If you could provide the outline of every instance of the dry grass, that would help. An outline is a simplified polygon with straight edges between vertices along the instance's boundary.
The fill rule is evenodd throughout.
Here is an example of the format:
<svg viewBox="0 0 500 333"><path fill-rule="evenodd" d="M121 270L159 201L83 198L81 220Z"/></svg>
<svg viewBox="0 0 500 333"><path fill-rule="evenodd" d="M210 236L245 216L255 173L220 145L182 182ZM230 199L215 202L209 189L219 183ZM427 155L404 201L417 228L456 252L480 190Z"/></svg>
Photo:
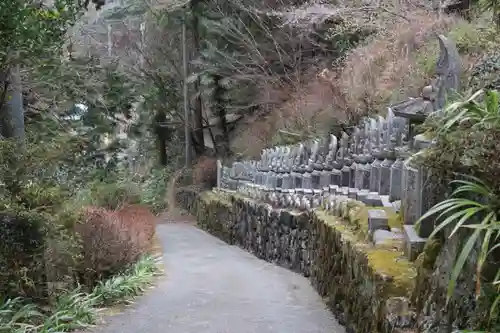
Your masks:
<svg viewBox="0 0 500 333"><path fill-rule="evenodd" d="M193 167L192 174L192 184L198 186L205 188L211 188L217 185L217 159L209 157L203 156L196 161Z"/></svg>
<svg viewBox="0 0 500 333"><path fill-rule="evenodd" d="M177 207L176 202L176 192L180 181L186 171L185 166L175 172L171 177L167 185L166 196L165 200L168 212L169 220L173 220L178 218L184 215L182 210ZM164 215L164 220L166 217Z"/></svg>
<svg viewBox="0 0 500 333"><path fill-rule="evenodd" d="M284 87L277 92L271 90L267 95L279 95L288 94L288 100L276 105L263 116L248 120L242 127L241 134L234 140L232 149L236 152L255 157L260 155L262 148L277 144L292 143L293 139L297 141L310 136L338 130L335 125L356 123L360 117L370 114L385 114L389 105L407 98L420 96L422 88L430 83L435 73L436 62L439 52L437 34L447 35L457 43L464 71L464 87L466 82L467 73L480 57L496 46L495 37L488 25L477 19L471 24L457 17L445 16L438 18L423 9L400 10L401 17L394 16L385 22L379 21L379 28L377 33L347 54L342 65L332 70L316 69L314 75L309 72L301 77L293 87Z"/></svg>
<svg viewBox="0 0 500 333"><path fill-rule="evenodd" d="M382 30L364 46L356 48L348 55L338 83L341 91L347 102L346 112L361 115L373 113L384 112L389 103L396 102L411 96L419 96L422 88L429 83L429 75L433 71L438 52L438 46L436 34L443 34L447 35L460 20L452 17L444 17L440 19L424 11L415 11L407 15L408 21L400 21Z"/></svg>
<svg viewBox="0 0 500 333"><path fill-rule="evenodd" d="M326 72L307 73L297 85L284 88L278 93L282 94L286 88L288 92L288 99L277 105L263 116L247 119L238 136L232 143L233 151L249 156L258 157L263 148L275 144L290 141L297 141L316 134L331 130L332 125L348 121L348 115L343 112L345 108L345 102L337 87L330 81L330 73Z"/></svg>

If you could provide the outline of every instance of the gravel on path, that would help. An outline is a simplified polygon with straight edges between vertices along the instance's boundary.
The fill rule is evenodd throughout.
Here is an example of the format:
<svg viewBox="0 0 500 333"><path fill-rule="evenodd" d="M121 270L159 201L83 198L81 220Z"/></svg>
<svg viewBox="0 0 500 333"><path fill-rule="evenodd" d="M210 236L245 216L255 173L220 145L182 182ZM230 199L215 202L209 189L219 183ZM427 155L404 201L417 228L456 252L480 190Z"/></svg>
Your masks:
<svg viewBox="0 0 500 333"><path fill-rule="evenodd" d="M158 279L156 287L138 299L136 304L119 314L104 318L106 322L91 331L101 333L275 333L345 333L345 329L335 320L307 279L297 274L259 259L239 248L225 243L188 223L170 223L157 225L157 233L162 243L165 275Z"/></svg>

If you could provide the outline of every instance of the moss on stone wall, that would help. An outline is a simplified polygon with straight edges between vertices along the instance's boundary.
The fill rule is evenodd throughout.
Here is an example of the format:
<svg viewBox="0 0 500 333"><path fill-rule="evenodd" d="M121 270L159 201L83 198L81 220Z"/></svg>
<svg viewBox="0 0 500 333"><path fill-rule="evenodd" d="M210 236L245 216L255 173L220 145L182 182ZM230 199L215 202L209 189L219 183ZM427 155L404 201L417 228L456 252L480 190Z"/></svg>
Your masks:
<svg viewBox="0 0 500 333"><path fill-rule="evenodd" d="M411 326L411 314L401 310L401 306L394 308L388 308L388 302L392 303L393 298L402 298L401 302L407 304L407 300L414 287L413 281L416 274L414 266L404 258L403 253L396 249L390 249L383 247L376 247L365 241L364 231L322 211L316 211L313 215L312 220L319 235L317 250L318 255L313 266L312 282L320 294L326 296L329 305L333 310L346 318L347 325L357 332L385 332L401 326Z"/></svg>
<svg viewBox="0 0 500 333"><path fill-rule="evenodd" d="M417 281L416 286L411 297L412 303L415 304L418 314L422 311L424 304L428 297L428 293L430 289L429 280L433 271L436 259L438 255L441 248L441 243L437 240L434 239L427 242L422 253L416 259L415 263L417 270Z"/></svg>
<svg viewBox="0 0 500 333"><path fill-rule="evenodd" d="M358 333L397 332L397 329L411 326L413 317L408 305L408 299L414 287L415 267L403 257L403 253L397 249L383 246L377 247L368 242L360 225L328 214L324 211L303 212L273 209L270 205L259 203L236 194L208 192L180 191L177 196L178 202L196 216L199 226L230 244L235 244L261 258L288 268L310 278L313 285L339 319L349 330ZM360 215L363 216L366 207L360 206Z"/></svg>

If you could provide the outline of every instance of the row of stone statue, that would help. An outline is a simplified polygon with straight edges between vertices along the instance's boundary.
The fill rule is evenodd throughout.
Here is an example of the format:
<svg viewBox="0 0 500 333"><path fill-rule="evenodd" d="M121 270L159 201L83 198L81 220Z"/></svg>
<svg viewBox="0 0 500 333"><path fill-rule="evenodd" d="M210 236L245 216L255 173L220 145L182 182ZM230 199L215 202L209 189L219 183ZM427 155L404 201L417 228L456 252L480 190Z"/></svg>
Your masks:
<svg viewBox="0 0 500 333"><path fill-rule="evenodd" d="M335 214L345 212L346 204L351 200L361 201L368 206L381 207L391 207L398 211L402 208L404 220L403 230L404 238L413 259L415 244L421 249L427 236L431 233L434 226L431 220L422 222L418 231L412 226L429 208L430 200L425 199L430 189L427 183L428 172L420 166L413 164L412 154L432 144L423 134L414 136L413 125L423 122L430 112L438 112L443 108L446 94L458 88L460 69L458 53L453 43L443 36L438 36L440 52L436 66L437 79L431 85L424 88L420 97L407 100L390 106L385 117L379 116L364 119L347 133L343 132L338 136L331 134L327 137L307 141L291 145L280 146L264 149L259 160L251 160L233 163L230 168L218 163L218 187L238 191L247 196L267 202L277 207L308 209L321 206ZM376 209L371 211L381 215L384 211Z"/></svg>
<svg viewBox="0 0 500 333"><path fill-rule="evenodd" d="M350 136L344 132L338 138L332 134L326 138L309 140L309 142L301 143L291 146L279 146L263 150L261 157L256 166L260 171L273 171L278 173L287 172L294 172L303 173L307 171L340 169L343 165L355 163L370 163L375 159L394 158L397 147L402 147L407 143L408 123L406 119L394 116L393 110L389 108L387 117L367 118L363 120L361 125L354 128Z"/></svg>
<svg viewBox="0 0 500 333"><path fill-rule="evenodd" d="M361 126L354 127L351 136L343 132L339 141L335 135L329 135L329 142L324 139L318 139L294 145L280 146L263 150L260 161L253 161L235 162L231 168L227 169L222 179L223 182L229 178L245 181L249 181L266 189L279 192L297 189L314 192L327 190L330 185L368 191L389 196L391 201L399 200L401 196L401 178L403 167L403 161L407 156L409 151L408 142L408 123L406 119L395 116L390 108L386 118L382 117L364 119Z"/></svg>

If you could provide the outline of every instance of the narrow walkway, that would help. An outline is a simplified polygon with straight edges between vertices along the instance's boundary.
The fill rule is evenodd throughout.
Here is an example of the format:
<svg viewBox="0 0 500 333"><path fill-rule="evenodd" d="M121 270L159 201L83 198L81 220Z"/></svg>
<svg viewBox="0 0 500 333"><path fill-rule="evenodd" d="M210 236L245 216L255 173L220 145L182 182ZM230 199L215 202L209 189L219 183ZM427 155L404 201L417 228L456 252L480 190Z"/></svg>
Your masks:
<svg viewBox="0 0 500 333"><path fill-rule="evenodd" d="M107 323L92 330L101 333L325 333L345 333L344 329L336 322L306 278L258 259L238 247L231 246L189 224L174 223L158 225L157 232L163 244L166 275L158 280L157 287L139 299L137 304L123 313L107 318Z"/></svg>

